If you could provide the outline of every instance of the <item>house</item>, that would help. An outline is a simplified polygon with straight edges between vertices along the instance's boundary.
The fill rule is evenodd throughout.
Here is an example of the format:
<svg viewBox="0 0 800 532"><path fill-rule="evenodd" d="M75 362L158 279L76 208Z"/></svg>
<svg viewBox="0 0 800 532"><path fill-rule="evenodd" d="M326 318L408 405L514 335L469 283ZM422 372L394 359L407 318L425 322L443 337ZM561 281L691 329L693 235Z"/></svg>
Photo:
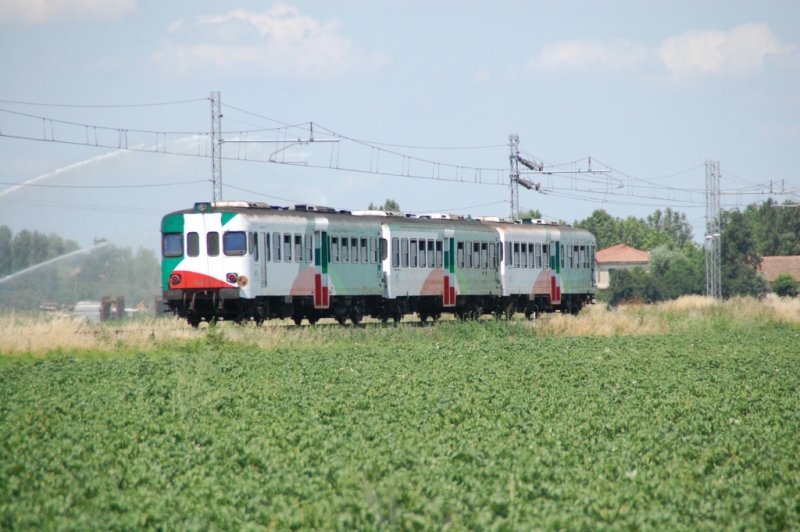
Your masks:
<svg viewBox="0 0 800 532"><path fill-rule="evenodd" d="M647 271L649 263L649 256L648 252L638 250L624 244L619 244L612 247L601 250L596 253L597 271L597 288L602 289L609 288L609 276L610 272L616 269L630 269L638 267Z"/></svg>
<svg viewBox="0 0 800 532"><path fill-rule="evenodd" d="M779 274L786 273L792 276L796 280L800 283L800 256L764 256L760 266L760 270L771 284Z"/></svg>

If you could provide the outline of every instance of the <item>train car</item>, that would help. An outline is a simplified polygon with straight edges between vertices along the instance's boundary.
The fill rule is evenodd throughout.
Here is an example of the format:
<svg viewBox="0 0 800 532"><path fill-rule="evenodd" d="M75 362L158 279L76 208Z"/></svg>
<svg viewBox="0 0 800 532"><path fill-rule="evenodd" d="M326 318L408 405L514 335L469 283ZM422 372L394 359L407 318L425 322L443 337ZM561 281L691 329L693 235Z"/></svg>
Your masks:
<svg viewBox="0 0 800 532"><path fill-rule="evenodd" d="M565 311L576 312L595 297L594 237L586 231L548 222L516 223L494 218L472 219L454 215L409 215L380 211L337 211L333 208L304 205L281 207L251 202L196 203L193 208L168 214L161 220L163 298L171 310L194 326L213 319L262 322L267 319L291 318L299 325L305 318L312 324L324 317L357 323L366 315L385 321L416 312L423 321L448 312L462 318L494 313L497 317L523 311L528 317L538 312Z"/></svg>
<svg viewBox="0 0 800 532"><path fill-rule="evenodd" d="M482 222L492 226L497 231L504 250L504 259L499 269L503 297L499 304L507 313L522 312L528 317L540 312L550 312L557 311L576 313L586 304L593 301L596 292L595 251L595 238L590 232L551 221L541 220L528 220L515 222L506 219L490 218L479 218Z"/></svg>
<svg viewBox="0 0 800 532"><path fill-rule="evenodd" d="M380 224L373 220L357 217L328 208L300 205L288 208L274 207L261 203L236 202L196 203L195 208L168 214L162 220L162 268L164 299L173 311L193 325L216 318L240 321L291 317L298 325L305 317L311 324L324 317L333 317L342 323L348 318L357 323L365 313L379 314L383 299L383 287L380 257Z"/></svg>
<svg viewBox="0 0 800 532"><path fill-rule="evenodd" d="M390 252L383 262L385 286L384 296L395 309L393 315L417 312L423 323L429 317L436 319L446 311L462 317L468 314L478 315L492 306L491 301L500 294L500 282L497 272L499 243L497 231L474 220L447 214L431 214L402 218L384 218L382 225L382 236L389 244Z"/></svg>

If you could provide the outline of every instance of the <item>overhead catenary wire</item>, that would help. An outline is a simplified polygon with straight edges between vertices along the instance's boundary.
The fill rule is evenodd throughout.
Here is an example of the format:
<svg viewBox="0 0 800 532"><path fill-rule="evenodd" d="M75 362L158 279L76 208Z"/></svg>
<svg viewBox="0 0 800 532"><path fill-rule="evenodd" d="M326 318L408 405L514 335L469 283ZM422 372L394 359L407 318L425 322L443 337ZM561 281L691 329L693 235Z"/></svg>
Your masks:
<svg viewBox="0 0 800 532"><path fill-rule="evenodd" d="M31 102L0 99L0 103L46 107L75 108L124 108L147 107L173 105L203 101L208 101L207 97L193 99L174 101L150 103L132 104L64 104Z"/></svg>

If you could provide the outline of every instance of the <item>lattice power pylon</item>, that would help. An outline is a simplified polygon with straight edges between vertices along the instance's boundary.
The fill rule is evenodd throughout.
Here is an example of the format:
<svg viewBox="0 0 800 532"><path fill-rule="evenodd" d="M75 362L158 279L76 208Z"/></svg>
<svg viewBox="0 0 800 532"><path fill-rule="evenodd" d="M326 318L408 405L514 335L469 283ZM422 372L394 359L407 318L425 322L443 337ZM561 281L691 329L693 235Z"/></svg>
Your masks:
<svg viewBox="0 0 800 532"><path fill-rule="evenodd" d="M211 103L211 124L212 128L211 143L212 177L212 202L222 201L222 164L221 155L222 147L221 124L221 103L220 92L212 92L210 97Z"/></svg>
<svg viewBox="0 0 800 532"><path fill-rule="evenodd" d="M512 220L519 220L519 178L520 174L519 169L519 138L518 134L510 134L509 138L510 154L509 158L510 162L510 197L509 201L510 209L510 216Z"/></svg>
<svg viewBox="0 0 800 532"><path fill-rule="evenodd" d="M719 162L707 160L705 164L706 170L706 224L705 247L706 287L706 295L718 299L722 299L721 282L721 258L720 199L720 177Z"/></svg>

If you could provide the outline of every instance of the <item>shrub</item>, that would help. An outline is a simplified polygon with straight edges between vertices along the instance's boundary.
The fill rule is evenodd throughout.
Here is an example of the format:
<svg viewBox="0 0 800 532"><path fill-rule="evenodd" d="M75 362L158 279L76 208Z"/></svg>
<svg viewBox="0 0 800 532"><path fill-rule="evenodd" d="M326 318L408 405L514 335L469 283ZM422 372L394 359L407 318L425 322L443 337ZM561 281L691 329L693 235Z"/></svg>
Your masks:
<svg viewBox="0 0 800 532"><path fill-rule="evenodd" d="M778 275L772 284L772 291L779 296L784 297L796 297L798 293L798 284L794 277L787 273L783 273Z"/></svg>

